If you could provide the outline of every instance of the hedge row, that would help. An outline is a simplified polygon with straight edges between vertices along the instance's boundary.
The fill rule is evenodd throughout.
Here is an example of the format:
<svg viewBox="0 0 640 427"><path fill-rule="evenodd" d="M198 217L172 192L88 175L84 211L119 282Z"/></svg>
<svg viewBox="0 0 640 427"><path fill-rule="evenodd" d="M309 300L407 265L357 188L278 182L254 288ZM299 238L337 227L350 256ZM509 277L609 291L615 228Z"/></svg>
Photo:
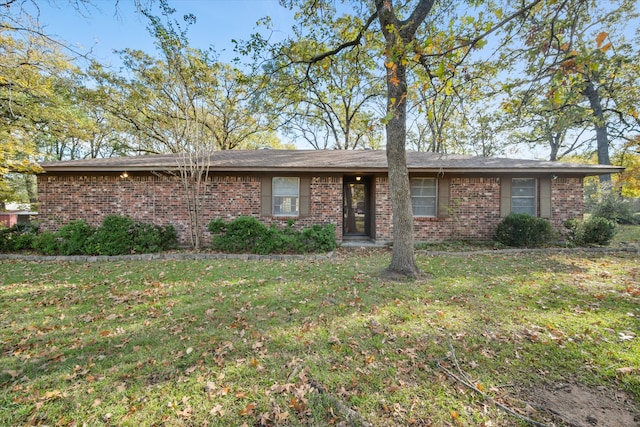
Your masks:
<svg viewBox="0 0 640 427"><path fill-rule="evenodd" d="M280 229L273 225L268 227L252 216L241 216L228 223L220 219L212 220L207 227L212 234L212 249L228 253L278 254L295 253L329 252L337 247L335 236L335 225L329 224L322 226L316 225L300 230L293 229L294 222L292 219L285 228Z"/></svg>
<svg viewBox="0 0 640 427"><path fill-rule="evenodd" d="M110 215L105 217L100 227L93 227L83 220L72 221L61 228L56 232L45 231L39 233L37 226L27 225L20 225L0 230L0 252L13 252L31 250L47 255L120 255L136 253L152 253L175 248L177 244L177 234L173 225L161 226L147 223L137 222L127 216Z"/></svg>
<svg viewBox="0 0 640 427"><path fill-rule="evenodd" d="M538 247L552 244L558 238L558 234L549 221L525 214L518 214L512 213L503 219L498 225L495 236L495 240L503 245L517 247ZM600 217L592 217L584 221L573 219L567 221L563 224L568 230L567 241L571 246L609 245L616 233L616 223L608 219Z"/></svg>

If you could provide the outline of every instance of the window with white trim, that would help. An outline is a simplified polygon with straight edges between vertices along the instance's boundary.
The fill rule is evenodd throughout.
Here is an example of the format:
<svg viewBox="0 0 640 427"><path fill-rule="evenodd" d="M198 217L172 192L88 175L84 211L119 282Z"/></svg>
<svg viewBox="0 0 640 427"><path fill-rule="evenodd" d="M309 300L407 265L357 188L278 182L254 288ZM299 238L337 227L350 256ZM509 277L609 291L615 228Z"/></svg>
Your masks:
<svg viewBox="0 0 640 427"><path fill-rule="evenodd" d="M537 180L534 178L513 178L511 185L511 211L515 213L524 213L536 217L537 215Z"/></svg>
<svg viewBox="0 0 640 427"><path fill-rule="evenodd" d="M299 209L300 179L297 177L272 177L272 207L274 216L299 216Z"/></svg>
<svg viewBox="0 0 640 427"><path fill-rule="evenodd" d="M437 217L437 182L436 178L412 178L410 181L413 216L416 217Z"/></svg>

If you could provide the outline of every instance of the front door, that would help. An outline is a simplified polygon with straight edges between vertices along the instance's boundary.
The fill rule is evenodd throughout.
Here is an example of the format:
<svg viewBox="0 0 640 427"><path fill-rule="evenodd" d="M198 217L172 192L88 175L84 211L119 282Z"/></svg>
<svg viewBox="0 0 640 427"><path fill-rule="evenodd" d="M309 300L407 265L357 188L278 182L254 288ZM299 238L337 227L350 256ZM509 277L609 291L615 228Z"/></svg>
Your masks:
<svg viewBox="0 0 640 427"><path fill-rule="evenodd" d="M348 176L344 177L343 198L343 236L370 236L370 183L368 177L358 176Z"/></svg>

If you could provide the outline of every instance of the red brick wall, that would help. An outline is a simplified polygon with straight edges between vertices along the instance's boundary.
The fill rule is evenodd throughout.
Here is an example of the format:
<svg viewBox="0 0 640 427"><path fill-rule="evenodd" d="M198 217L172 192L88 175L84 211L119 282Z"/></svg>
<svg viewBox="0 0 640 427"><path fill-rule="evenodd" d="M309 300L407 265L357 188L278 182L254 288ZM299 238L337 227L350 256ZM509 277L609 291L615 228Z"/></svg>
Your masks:
<svg viewBox="0 0 640 427"><path fill-rule="evenodd" d="M552 199L551 203L552 215L551 222L560 233L565 234L566 230L563 224L567 219L577 218L581 220L584 218L584 195L583 178L560 178L552 179L551 194Z"/></svg>
<svg viewBox="0 0 640 427"><path fill-rule="evenodd" d="M70 175L66 176L42 175L38 176L39 218L43 230L56 230L73 219L83 219L95 226L99 225L105 216L111 214L126 215L136 220L161 225L172 224L178 232L180 242L185 245L189 240L189 216L186 206L184 192L180 179L172 176L141 175L131 174L125 180L117 175L99 176ZM261 180L259 176L213 176L208 180L203 199L202 220L205 244L210 238L205 226L213 219L221 218L227 221L242 215L256 216L268 224L286 225L288 218L261 216ZM342 219L341 208L342 178L330 177L314 177L311 181L311 215L296 219L296 229L316 224L335 223L337 237L341 239Z"/></svg>
<svg viewBox="0 0 640 427"><path fill-rule="evenodd" d="M414 236L417 241L439 241L460 239L471 240L488 240L492 238L498 223L502 220L500 213L500 178L496 177L485 178L481 177L458 177L450 179L450 213L449 217L432 218L414 217ZM552 181L552 214L551 223L559 232L564 233L564 221L571 218L582 218L584 210L582 178L557 178ZM376 180L376 228L375 239L382 242L392 240L392 219L390 214L391 206L389 198L388 178L379 176Z"/></svg>
<svg viewBox="0 0 640 427"><path fill-rule="evenodd" d="M136 220L161 225L172 224L178 232L180 243L188 243L189 218L181 181L173 176L132 174L124 180L115 174L106 176L74 175L63 176L49 175L38 175L38 187L40 207L39 218L42 229L55 230L72 220L83 218L96 227L107 214L127 215ZM443 218L414 218L415 240L420 241L438 241L454 239L486 240L491 238L500 220L500 178L464 177L450 177L450 216ZM258 216L267 226L273 223L283 226L287 224L288 218L261 215L261 177L257 175L247 176L219 176L210 177L204 198L202 223L205 229L210 220L217 218L229 220L241 215ZM295 228L302 228L317 224L335 223L337 240L342 240L342 175L324 175L311 177L310 215L296 218ZM566 219L584 216L582 178L557 178L552 181L552 223L560 232L564 230L563 223ZM392 241L392 219L387 176L377 176L374 181L375 214L373 220L373 238L379 242ZM204 235L205 244L210 237L205 230Z"/></svg>
<svg viewBox="0 0 640 427"><path fill-rule="evenodd" d="M374 199L375 207L375 219L374 217L375 230L373 238L377 241L381 242L392 241L393 237L392 208L389 190L389 181L387 176L377 176L375 179Z"/></svg>

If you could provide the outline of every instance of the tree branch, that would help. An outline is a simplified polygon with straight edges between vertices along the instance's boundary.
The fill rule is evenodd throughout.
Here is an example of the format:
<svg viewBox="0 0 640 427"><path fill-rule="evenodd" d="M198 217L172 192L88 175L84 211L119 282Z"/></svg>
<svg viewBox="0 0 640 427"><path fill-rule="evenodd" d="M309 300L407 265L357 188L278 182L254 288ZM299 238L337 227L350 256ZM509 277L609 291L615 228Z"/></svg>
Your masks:
<svg viewBox="0 0 640 427"><path fill-rule="evenodd" d="M328 57L333 56L350 47L354 47L359 45L365 33L376 18L377 14L373 13L367 20L364 26L360 30L354 39L341 44L333 49L315 56L306 61L309 65L319 62Z"/></svg>
<svg viewBox="0 0 640 427"><path fill-rule="evenodd" d="M518 10L501 21L483 33L474 38L440 53L430 54L422 54L419 61L422 65L428 57L440 57L451 53L457 50L476 45L480 41L504 26L516 18L530 10L543 0L535 0L530 4Z"/></svg>

